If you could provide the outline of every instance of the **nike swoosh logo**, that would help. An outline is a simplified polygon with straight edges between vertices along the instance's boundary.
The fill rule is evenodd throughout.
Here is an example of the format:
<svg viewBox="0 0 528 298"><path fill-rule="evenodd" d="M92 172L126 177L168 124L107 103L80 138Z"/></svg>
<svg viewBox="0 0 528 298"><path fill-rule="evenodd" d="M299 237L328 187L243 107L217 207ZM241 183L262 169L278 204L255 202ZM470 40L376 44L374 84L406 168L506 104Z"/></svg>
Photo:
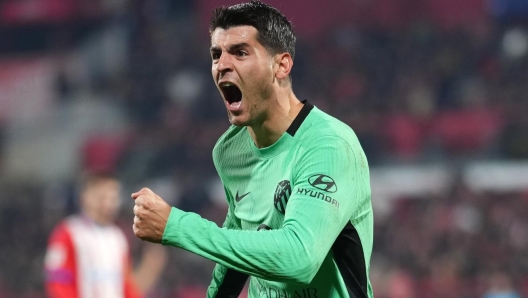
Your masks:
<svg viewBox="0 0 528 298"><path fill-rule="evenodd" d="M238 190L235 197L236 202L238 202L248 195L251 192L248 192L240 196L239 195Z"/></svg>

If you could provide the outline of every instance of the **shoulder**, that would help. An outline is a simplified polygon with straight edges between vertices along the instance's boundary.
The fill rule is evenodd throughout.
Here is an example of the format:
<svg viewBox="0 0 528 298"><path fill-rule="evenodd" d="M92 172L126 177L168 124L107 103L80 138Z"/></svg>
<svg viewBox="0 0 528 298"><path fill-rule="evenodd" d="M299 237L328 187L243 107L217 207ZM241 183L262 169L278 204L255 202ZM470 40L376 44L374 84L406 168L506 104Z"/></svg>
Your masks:
<svg viewBox="0 0 528 298"><path fill-rule="evenodd" d="M60 239L60 240L69 239L70 235L69 234L69 227L71 223L71 217L68 217L59 222L53 229L49 237L50 241L56 241Z"/></svg>
<svg viewBox="0 0 528 298"><path fill-rule="evenodd" d="M113 224L108 226L108 230L115 235L114 236L116 237L123 242L128 242L127 238L124 231L123 231L121 227L115 224Z"/></svg>
<svg viewBox="0 0 528 298"><path fill-rule="evenodd" d="M73 234L77 233L80 230L84 230L89 229L92 224L92 222L86 218L78 214L76 214L68 217L63 220L61 224L62 228L68 232L72 233Z"/></svg>
<svg viewBox="0 0 528 298"><path fill-rule="evenodd" d="M44 266L46 270L54 270L62 268L68 264L68 258L72 257L73 251L73 244L67 225L67 220L64 220L57 224L50 235L44 261Z"/></svg>
<svg viewBox="0 0 528 298"><path fill-rule="evenodd" d="M314 167L334 167L338 168L342 167L368 172L368 163L367 158L353 129L345 123L327 114L316 108L314 108L307 119L306 125L302 125L298 135L294 135L297 140L298 148L295 157L296 171L302 171L307 168Z"/></svg>
<svg viewBox="0 0 528 298"><path fill-rule="evenodd" d="M234 159L248 158L247 154L251 153L250 142L248 141L249 135L246 127L231 126L218 140L213 149L213 160L214 164L217 169L221 168L223 164L233 162Z"/></svg>
<svg viewBox="0 0 528 298"><path fill-rule="evenodd" d="M246 127L239 127L231 125L220 137L217 141L213 149L213 153L215 154L224 149L231 146L237 140L238 140L244 136L242 132L246 130Z"/></svg>
<svg viewBox="0 0 528 298"><path fill-rule="evenodd" d="M355 133L350 126L334 117L316 108L314 108L307 119L307 125L303 126L296 138L303 149L307 151L319 151L323 148L334 147L343 150L362 151L362 149Z"/></svg>

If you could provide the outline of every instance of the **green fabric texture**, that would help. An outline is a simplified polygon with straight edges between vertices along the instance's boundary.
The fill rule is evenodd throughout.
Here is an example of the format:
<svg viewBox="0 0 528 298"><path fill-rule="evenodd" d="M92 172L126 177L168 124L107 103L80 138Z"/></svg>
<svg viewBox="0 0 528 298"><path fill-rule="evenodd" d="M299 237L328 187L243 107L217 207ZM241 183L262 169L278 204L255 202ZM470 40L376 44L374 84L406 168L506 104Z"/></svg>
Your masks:
<svg viewBox="0 0 528 298"><path fill-rule="evenodd" d="M229 208L223 228L193 213L188 213L173 207L163 237L163 244L182 248L202 256L217 263L207 297L217 297L217 291L222 285L227 270L232 269L250 276L248 297L350 297L346 282L339 269L332 248L337 238L349 222L357 232L361 254L356 260L367 277L366 290L368 297L373 297L372 290L368 277L373 238L373 219L368 164L364 153L355 134L350 127L314 107L293 136L286 132L273 146L261 149L257 148L245 127L230 127L219 139L213 151L213 160L224 187Z"/></svg>

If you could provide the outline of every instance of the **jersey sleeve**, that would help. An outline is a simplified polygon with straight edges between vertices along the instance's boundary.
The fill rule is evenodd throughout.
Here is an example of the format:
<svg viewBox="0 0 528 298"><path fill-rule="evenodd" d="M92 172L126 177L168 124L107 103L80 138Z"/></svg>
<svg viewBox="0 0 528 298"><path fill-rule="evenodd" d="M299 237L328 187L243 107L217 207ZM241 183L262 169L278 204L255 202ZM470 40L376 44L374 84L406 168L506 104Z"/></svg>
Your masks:
<svg viewBox="0 0 528 298"><path fill-rule="evenodd" d="M339 137L320 138L311 148L304 149L295 167L292 184L292 191L286 205L284 222L280 229L259 231L244 231L219 228L213 223L203 219L197 214L189 213L173 208L163 235L162 243L183 248L234 270L271 281L306 284L311 282L340 232L353 215L360 217L363 211L361 207L366 201L365 190L369 189L368 182L368 170L361 147L354 148Z"/></svg>
<svg viewBox="0 0 528 298"><path fill-rule="evenodd" d="M58 298L77 297L75 258L75 250L70 236L64 223L55 228L50 237L46 253L44 267L46 294L51 298Z"/></svg>
<svg viewBox="0 0 528 298"><path fill-rule="evenodd" d="M239 296L247 280L248 275L226 267L225 265L216 264L212 276L212 280L207 292L207 297L210 298L214 297L217 298L235 298ZM232 199L230 196L228 191L225 191L228 200L229 208L223 226L226 229L241 230L240 226L233 214L233 208Z"/></svg>

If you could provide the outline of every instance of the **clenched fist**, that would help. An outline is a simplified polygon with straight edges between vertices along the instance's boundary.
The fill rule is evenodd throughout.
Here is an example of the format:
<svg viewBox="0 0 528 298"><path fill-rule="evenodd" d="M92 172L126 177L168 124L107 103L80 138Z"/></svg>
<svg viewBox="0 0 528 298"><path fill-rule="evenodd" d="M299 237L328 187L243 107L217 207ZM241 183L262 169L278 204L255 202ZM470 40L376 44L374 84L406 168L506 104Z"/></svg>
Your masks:
<svg viewBox="0 0 528 298"><path fill-rule="evenodd" d="M133 210L135 215L134 219L133 228L134 233L139 239L157 243L161 243L164 230L166 226L169 215L171 211L171 206L167 204L164 200L148 188L142 188L141 190L131 195L135 201L135 205Z"/></svg>

